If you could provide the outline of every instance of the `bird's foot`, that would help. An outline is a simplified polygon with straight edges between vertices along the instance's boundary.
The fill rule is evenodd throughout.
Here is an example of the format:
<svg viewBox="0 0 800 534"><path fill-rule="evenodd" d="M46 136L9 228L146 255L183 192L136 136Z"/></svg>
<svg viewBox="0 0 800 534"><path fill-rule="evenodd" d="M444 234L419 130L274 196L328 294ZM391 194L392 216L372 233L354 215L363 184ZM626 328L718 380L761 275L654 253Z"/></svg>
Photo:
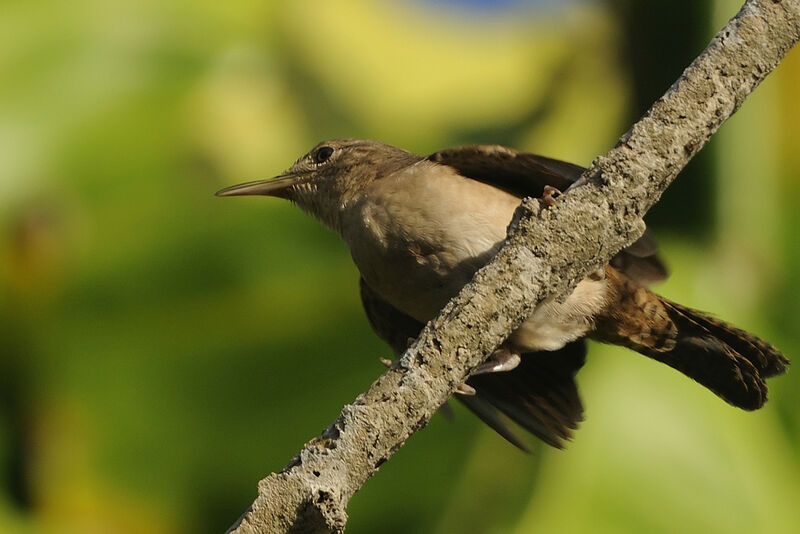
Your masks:
<svg viewBox="0 0 800 534"><path fill-rule="evenodd" d="M456 388L455 393L467 396L475 396L476 392L475 388L465 383L463 383Z"/></svg>
<svg viewBox="0 0 800 534"><path fill-rule="evenodd" d="M501 348L494 352L485 362L480 365L473 371L472 375L499 372L506 372L514 369L521 363L521 358L519 354L506 348Z"/></svg>
<svg viewBox="0 0 800 534"><path fill-rule="evenodd" d="M481 374L511 371L520 364L521 358L519 354L506 348L501 348L496 351L483 363L476 367L472 374L474 375ZM454 392L458 394L472 396L476 394L476 389L466 383L462 383Z"/></svg>
<svg viewBox="0 0 800 534"><path fill-rule="evenodd" d="M520 355L506 348L501 348L493 353L485 362L476 367L472 374L480 374L511 371L518 366L521 361ZM455 393L468 396L474 396L476 392L475 388L466 383L462 383L456 388ZM389 369L393 363L390 359L384 358L379 358L379 362Z"/></svg>
<svg viewBox="0 0 800 534"><path fill-rule="evenodd" d="M562 192L556 188L547 184L543 189L543 193L541 198L543 202L547 207L551 207L555 205L555 199L561 196Z"/></svg>
<svg viewBox="0 0 800 534"><path fill-rule="evenodd" d="M605 279L606 277L605 268L601 267L590 273L589 272L588 278L594 281L600 281Z"/></svg>

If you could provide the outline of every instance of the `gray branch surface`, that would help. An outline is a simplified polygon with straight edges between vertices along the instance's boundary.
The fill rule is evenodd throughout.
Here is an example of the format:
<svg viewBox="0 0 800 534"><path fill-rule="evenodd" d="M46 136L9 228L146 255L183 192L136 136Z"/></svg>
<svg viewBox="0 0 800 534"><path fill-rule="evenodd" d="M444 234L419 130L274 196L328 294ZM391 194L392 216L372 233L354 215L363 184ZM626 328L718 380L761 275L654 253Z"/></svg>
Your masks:
<svg viewBox="0 0 800 534"><path fill-rule="evenodd" d="M257 500L229 531L236 533L312 533L342 532L347 521L346 506L350 498L413 433L424 427L435 412L468 376L531 312L537 303L568 294L577 282L643 233L643 215L655 204L676 175L800 39L800 0L748 0L738 14L715 36L708 47L607 155L597 158L590 169L550 208L542 208L536 199L526 199L518 210L505 246L425 329L400 360L351 404L346 406L333 424L301 450L281 472L271 474L259 483Z"/></svg>

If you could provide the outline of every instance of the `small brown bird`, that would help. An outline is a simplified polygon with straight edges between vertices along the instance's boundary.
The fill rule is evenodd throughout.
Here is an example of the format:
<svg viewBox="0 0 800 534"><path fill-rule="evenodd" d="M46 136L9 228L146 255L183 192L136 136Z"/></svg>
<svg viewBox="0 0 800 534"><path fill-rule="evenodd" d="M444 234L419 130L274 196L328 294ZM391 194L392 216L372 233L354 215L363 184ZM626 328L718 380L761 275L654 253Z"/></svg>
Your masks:
<svg viewBox="0 0 800 534"><path fill-rule="evenodd" d="M499 249L516 208L524 197L548 197L556 189L565 190L584 172L580 166L495 145L480 145L446 149L425 157L376 141L340 139L320 143L279 177L234 186L218 191L218 196L265 195L288 199L338 233L348 245L359 272L362 301L373 330L400 355L408 343ZM551 445L561 448L584 415L574 378L585 359L585 338L625 346L681 371L733 405L750 411L762 407L767 397L766 378L783 373L789 361L770 344L753 335L703 313L672 302L651 292L646 285L667 277L653 241L647 234L614 257L609 265L582 280L564 302L544 301L461 388L458 398L491 427L519 448L527 446L509 426L501 413Z"/></svg>

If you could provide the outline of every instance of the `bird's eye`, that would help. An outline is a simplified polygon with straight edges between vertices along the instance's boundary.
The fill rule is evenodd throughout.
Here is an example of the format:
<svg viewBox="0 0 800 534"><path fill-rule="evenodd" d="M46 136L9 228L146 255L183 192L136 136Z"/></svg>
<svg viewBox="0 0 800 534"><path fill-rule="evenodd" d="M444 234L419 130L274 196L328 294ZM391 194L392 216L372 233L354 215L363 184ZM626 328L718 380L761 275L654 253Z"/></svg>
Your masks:
<svg viewBox="0 0 800 534"><path fill-rule="evenodd" d="M333 147L327 146L322 146L315 152L314 157L314 161L319 164L323 163L330 158L334 151Z"/></svg>

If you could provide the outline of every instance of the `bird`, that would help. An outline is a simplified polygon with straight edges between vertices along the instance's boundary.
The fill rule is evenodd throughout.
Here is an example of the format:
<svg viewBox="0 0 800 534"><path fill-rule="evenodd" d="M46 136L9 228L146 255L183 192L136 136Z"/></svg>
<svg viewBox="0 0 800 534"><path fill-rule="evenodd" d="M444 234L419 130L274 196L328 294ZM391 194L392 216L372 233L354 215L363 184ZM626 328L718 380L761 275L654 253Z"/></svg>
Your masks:
<svg viewBox="0 0 800 534"><path fill-rule="evenodd" d="M361 301L372 329L399 357L421 330L500 248L516 208L526 196L549 202L576 181L586 169L578 165L498 145L473 145L444 149L424 157L379 141L343 138L321 142L278 177L231 186L216 192L217 196L265 195L288 200L338 234L348 247L358 272ZM626 347L675 369L709 389L729 404L747 410L759 409L767 399L766 379L784 373L790 361L770 343L708 314L671 301L651 291L648 286L668 276L654 239L648 230L639 239L618 253L609 264L587 275L563 301L550 299L538 304L530 315L459 388L455 397L504 438L524 451L530 448L517 431L520 427L553 447L564 448L583 419L583 406L574 377L585 362L587 339Z"/></svg>

